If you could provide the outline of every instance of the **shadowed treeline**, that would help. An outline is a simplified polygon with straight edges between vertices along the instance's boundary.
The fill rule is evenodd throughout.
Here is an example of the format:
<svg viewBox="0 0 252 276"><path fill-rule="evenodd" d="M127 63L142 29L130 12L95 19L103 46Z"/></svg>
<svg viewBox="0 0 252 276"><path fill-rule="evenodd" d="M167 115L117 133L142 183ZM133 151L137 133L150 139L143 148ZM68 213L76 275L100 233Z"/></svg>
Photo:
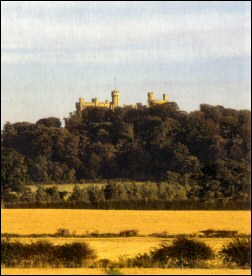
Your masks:
<svg viewBox="0 0 252 276"><path fill-rule="evenodd" d="M82 111L81 115L73 114L65 118L66 124L65 128L60 127L60 120L56 118L44 118L35 123L21 122L12 124L7 122L2 133L1 178L3 198L6 207L19 206L47 207L54 206L74 208L101 208L108 209L112 208L139 209L232 209L247 208L250 194L250 110L237 110L204 104L200 105L200 109L189 113L180 111L176 103L173 102L141 110L121 108L117 108L113 111L108 109L96 108L88 108ZM25 184L40 183L82 183L86 180L96 180L103 179L109 182L121 178L121 185L107 185L104 191L93 190L81 191L75 190L67 204L64 199L65 193L41 188L35 195ZM122 187L127 179L145 182L140 190L135 186ZM151 180L157 184L151 186L146 182Z"/></svg>
<svg viewBox="0 0 252 276"><path fill-rule="evenodd" d="M55 245L46 241L39 241L35 243L28 244L24 244L17 241L11 242L8 240L2 240L1 249L1 264L6 267L92 267L109 269L111 270L126 267L155 268L166 268L170 267L191 268L199 267L204 268L210 268L214 267L214 262L205 262L209 260L219 259L223 262L222 267L235 265L235 267L249 268L251 265L251 257L250 253L251 245L251 238L236 238L224 245L217 255L210 246L203 242L181 235L174 239L171 244L165 241L159 247L151 248L148 253L138 254L134 258L129 258L125 256L119 257L118 262L113 262L108 259L104 259L96 260L96 256L93 249L86 243L77 242L60 245Z"/></svg>

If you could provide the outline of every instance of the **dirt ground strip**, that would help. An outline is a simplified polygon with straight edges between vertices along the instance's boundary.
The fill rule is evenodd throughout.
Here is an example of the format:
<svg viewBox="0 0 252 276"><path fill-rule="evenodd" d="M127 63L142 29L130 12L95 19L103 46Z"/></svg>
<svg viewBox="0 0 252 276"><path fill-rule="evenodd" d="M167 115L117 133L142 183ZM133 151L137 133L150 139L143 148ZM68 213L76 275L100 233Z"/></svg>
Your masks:
<svg viewBox="0 0 252 276"><path fill-rule="evenodd" d="M141 268L137 269L134 268L122 269L115 271L107 271L100 269L84 268L80 268L72 269L74 268L53 269L47 268L49 269L22 269L2 268L2 275L121 275L165 275L251 275L251 270L247 269L187 269L145 269Z"/></svg>

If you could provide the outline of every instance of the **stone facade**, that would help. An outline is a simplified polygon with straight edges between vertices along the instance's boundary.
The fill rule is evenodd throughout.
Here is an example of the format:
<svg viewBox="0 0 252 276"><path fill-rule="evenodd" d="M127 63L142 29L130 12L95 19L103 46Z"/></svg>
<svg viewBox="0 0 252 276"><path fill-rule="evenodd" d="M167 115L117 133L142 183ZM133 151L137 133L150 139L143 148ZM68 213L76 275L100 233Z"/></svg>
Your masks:
<svg viewBox="0 0 252 276"><path fill-rule="evenodd" d="M94 98L90 101L92 102L88 102L83 98L79 98L79 102L76 102L76 109L77 113L88 107L97 107L108 108L113 109L120 106L120 91L118 90L114 90L111 92L111 96L112 100L111 101L107 100L104 102L100 102L98 98ZM152 107L150 106L164 104L168 102L168 98L167 94L163 94L163 99L155 99L155 97L154 92L149 92L148 95L147 105L146 106L139 103L128 105L123 105L124 108L142 109L148 107Z"/></svg>
<svg viewBox="0 0 252 276"><path fill-rule="evenodd" d="M147 107L150 107L154 105L158 105L168 103L168 96L167 94L163 94L163 99L155 99L155 97L154 92L149 92L148 95Z"/></svg>

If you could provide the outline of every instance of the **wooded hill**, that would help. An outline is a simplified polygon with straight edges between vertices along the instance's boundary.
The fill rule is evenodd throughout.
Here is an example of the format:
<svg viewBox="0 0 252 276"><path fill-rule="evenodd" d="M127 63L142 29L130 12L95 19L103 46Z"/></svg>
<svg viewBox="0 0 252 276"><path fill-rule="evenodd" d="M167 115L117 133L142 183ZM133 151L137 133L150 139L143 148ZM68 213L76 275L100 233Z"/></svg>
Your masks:
<svg viewBox="0 0 252 276"><path fill-rule="evenodd" d="M199 110L188 113L180 110L175 102L140 110L123 108L117 108L113 111L105 108L88 108L82 111L81 115L72 114L65 118L65 127L61 127L60 119L52 117L41 119L35 123L21 122L12 124L8 122L4 125L1 142L2 151L1 158L1 179L3 195L7 201L12 193L23 194L26 183L70 183L101 179L111 180L116 179L127 180L166 182L170 185L178 185L186 188L188 199L205 200L227 198L248 200L250 192L250 142L251 111L245 110L237 110L216 106L201 104Z"/></svg>

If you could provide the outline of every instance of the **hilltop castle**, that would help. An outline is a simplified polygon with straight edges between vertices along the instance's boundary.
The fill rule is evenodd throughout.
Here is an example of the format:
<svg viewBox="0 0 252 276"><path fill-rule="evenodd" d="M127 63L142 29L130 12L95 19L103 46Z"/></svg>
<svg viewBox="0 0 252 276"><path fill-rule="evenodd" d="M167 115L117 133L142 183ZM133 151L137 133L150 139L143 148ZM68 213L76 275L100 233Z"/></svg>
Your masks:
<svg viewBox="0 0 252 276"><path fill-rule="evenodd" d="M167 94L163 94L163 99L155 99L155 97L154 92L149 92L148 95L147 107L154 106L152 105L157 105L164 104L168 102L168 96Z"/></svg>
<svg viewBox="0 0 252 276"><path fill-rule="evenodd" d="M98 98L93 98L90 102L86 102L84 98L79 98L79 102L76 102L76 109L77 113L88 107L97 107L108 108L113 109L120 106L120 91L118 90L113 90L111 93L112 101L106 100L104 101L106 102L100 102ZM163 99L155 99L155 97L154 92L149 92L148 95L147 105L146 106L139 103L132 105L123 105L124 108L131 108L140 109L146 107L150 107L154 105L158 105L167 103L168 102L168 98L167 94L163 94Z"/></svg>

